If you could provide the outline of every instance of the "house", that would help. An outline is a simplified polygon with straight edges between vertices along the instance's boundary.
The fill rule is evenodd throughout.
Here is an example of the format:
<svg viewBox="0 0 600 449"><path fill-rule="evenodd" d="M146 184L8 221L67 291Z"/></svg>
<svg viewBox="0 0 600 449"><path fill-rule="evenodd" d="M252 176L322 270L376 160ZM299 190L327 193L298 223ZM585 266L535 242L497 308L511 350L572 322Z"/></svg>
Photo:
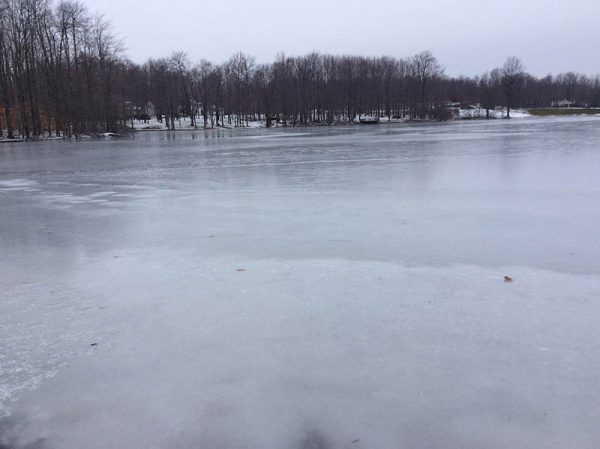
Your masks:
<svg viewBox="0 0 600 449"><path fill-rule="evenodd" d="M156 114L156 110L154 104L150 101L148 101L145 106L144 108L144 112L147 116L151 117L155 115Z"/></svg>
<svg viewBox="0 0 600 449"><path fill-rule="evenodd" d="M561 108L567 108L575 106L575 103L569 100L565 99L559 102L558 103L558 107Z"/></svg>

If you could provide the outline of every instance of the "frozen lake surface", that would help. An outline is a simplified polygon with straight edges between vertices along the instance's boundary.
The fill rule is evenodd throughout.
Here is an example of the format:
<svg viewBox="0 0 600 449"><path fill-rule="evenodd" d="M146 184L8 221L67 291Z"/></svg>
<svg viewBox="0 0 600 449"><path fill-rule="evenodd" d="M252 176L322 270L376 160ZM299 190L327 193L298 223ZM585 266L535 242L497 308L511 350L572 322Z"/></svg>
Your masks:
<svg viewBox="0 0 600 449"><path fill-rule="evenodd" d="M1 145L0 150L0 448L57 449L126 448L411 449L598 448L600 428L600 118L574 118L346 128L138 133L130 139Z"/></svg>

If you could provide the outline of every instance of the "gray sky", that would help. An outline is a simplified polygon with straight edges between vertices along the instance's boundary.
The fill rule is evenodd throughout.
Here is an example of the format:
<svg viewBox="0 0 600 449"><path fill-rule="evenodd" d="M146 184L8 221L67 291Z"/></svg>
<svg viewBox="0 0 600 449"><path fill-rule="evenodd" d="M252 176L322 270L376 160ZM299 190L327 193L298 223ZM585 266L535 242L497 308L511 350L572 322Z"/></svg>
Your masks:
<svg viewBox="0 0 600 449"><path fill-rule="evenodd" d="M600 0L394 0L210 0L82 0L94 12L103 13L110 19L118 35L124 39L128 57L139 63L150 57L168 56L173 50L183 50L194 60L204 58L216 62L223 62L236 50L256 56L258 62L270 62L279 50L291 55L303 54L313 50L338 54L383 55L406 57L425 49L431 50L451 75L463 74L473 75L498 66L510 55L520 56L530 73L541 75L571 70L587 73L600 73Z"/></svg>

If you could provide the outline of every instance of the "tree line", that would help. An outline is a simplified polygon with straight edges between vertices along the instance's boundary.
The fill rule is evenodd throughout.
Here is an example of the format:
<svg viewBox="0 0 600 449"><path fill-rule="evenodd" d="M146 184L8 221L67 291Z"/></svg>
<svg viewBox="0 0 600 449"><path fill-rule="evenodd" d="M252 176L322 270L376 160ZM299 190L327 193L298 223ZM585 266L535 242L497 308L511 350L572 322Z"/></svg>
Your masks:
<svg viewBox="0 0 600 449"><path fill-rule="evenodd" d="M124 56L122 46L104 17L91 15L83 4L72 0L0 0L0 136L32 138L45 135L68 137L101 132L116 132L130 126L134 119L149 119L150 113L172 130L178 119L187 117L192 126L206 127L227 126L245 126L251 120L263 120L268 127L275 123L286 126L351 122L358 116L437 120L451 118L449 105L478 103L489 114L496 106L504 106L509 116L512 107L549 107L562 100L591 107L600 107L600 76L592 77L572 72L539 78L527 73L521 61L515 57L508 58L503 66L474 77L452 77L446 75L442 66L429 50L407 58L344 56L315 53L292 57L280 53L271 64L259 64L249 55L237 52L221 65L204 60L193 63L182 51L137 65Z"/></svg>

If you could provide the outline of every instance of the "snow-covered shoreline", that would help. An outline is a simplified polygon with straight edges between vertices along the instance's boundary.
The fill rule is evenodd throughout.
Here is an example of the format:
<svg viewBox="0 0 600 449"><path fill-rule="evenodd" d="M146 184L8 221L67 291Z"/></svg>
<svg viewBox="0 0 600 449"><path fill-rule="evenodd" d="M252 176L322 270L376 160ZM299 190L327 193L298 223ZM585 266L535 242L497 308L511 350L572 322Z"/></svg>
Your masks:
<svg viewBox="0 0 600 449"><path fill-rule="evenodd" d="M153 131L164 132L209 131L256 130L258 129L274 131L285 129L316 128L329 127L366 126L357 119L351 122L336 122L332 124L325 124L311 123L304 125L297 124L284 126L281 124L273 123L271 127L267 127L265 121L247 121L245 126L222 125L205 128L199 118L195 121L201 125L191 126L189 116L176 120L176 129L169 129L165 124L160 122L155 118L148 120L136 120L128 122L128 127L117 133L104 132L87 134L75 135L71 137L45 136L29 139L19 137L11 139L4 137L0 139L0 144L6 143L43 142L65 140L108 139L125 137L130 134ZM490 111L490 119L487 118L485 109L479 108L466 109L462 107L457 114L460 118L442 121L436 120L403 119L380 117L378 125L401 125L405 126L421 124L456 124L467 121L487 121L492 122L500 120L506 120L506 109L498 108ZM541 120L560 120L578 118L599 118L600 114L546 115L537 115L529 113L526 109L513 109L510 114L510 120L530 119Z"/></svg>
<svg viewBox="0 0 600 449"><path fill-rule="evenodd" d="M176 124L175 129L169 129L164 122L160 122L155 118L147 120L135 120L129 123L132 131L170 131L191 130L214 129L254 129L267 128L265 120L257 120L245 121L245 126L221 126L206 127L202 126L202 121L200 117L195 122L200 124L192 127L190 117L184 117L175 121ZM456 119L443 121L435 120L425 120L405 118L401 119L384 116L380 116L377 124L382 125L421 123L444 123L472 119L486 119L485 110L481 110L482 113L475 113L470 109L460 109L460 118ZM363 125L358 116L351 122L336 122L329 124L310 123L305 125L288 125L287 128L304 128L309 127ZM520 118L533 117L525 109L511 110L511 118ZM490 119L500 119L506 117L506 110L492 110ZM274 129L287 127L280 124L274 123L270 127Z"/></svg>
<svg viewBox="0 0 600 449"><path fill-rule="evenodd" d="M479 107L474 107L470 108L461 108L459 111L459 119L463 120L466 119L487 119L487 112L485 108ZM507 108L495 108L489 110L490 119L503 119L507 118ZM533 116L525 109L519 108L517 109L511 109L510 114L510 118L527 118Z"/></svg>

